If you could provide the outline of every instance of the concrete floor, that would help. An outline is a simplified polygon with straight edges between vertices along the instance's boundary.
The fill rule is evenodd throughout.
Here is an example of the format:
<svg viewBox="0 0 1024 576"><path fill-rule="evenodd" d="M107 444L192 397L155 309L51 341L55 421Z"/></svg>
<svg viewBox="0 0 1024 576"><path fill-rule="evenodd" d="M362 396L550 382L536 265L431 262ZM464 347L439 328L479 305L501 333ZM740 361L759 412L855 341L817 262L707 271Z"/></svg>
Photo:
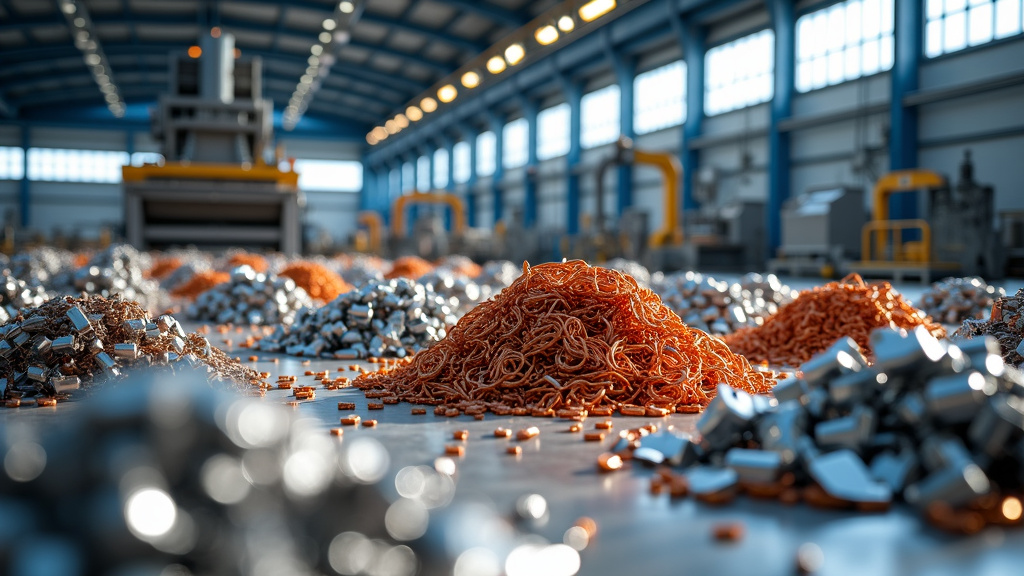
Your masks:
<svg viewBox="0 0 1024 576"><path fill-rule="evenodd" d="M1016 575L1024 564L1024 529L990 528L975 536L952 536L930 528L908 507L898 506L883 515L818 510L802 505L787 507L775 502L740 498L734 503L716 508L687 499L675 500L648 492L651 470L638 467L609 474L597 473L595 459L609 445L584 442L581 434L567 433L568 422L556 419L486 416L482 422L467 416L453 418L410 415L410 404L386 405L382 411L369 411L361 391L349 389L335 391L317 390L317 399L294 408L302 415L318 420L325 431L339 425L339 417L352 413L380 422L377 428L347 427L343 440L369 434L383 443L390 451L392 474L406 465L431 464L451 441L453 430L466 429L470 434L464 458L459 459L456 501L488 500L500 510L512 510L517 497L536 492L548 498L551 518L538 531L550 541L559 542L565 529L583 514L597 520L600 534L582 554L581 574L730 574L795 575L795 553L800 545L812 541L824 551L825 562L819 574L841 576L863 573L875 576ZM307 370L335 370L349 361L315 360L304 366L301 359L261 352L253 368L271 373L271 381L284 374L297 375L300 384L314 380L302 374ZM743 522L747 533L739 542L723 544L712 539L712 526L723 521ZM0 424L44 420L55 412L26 408L0 411ZM541 436L523 443L492 437L498 426L514 429L538 425ZM691 433L699 416L675 415L653 422ZM652 419L615 416L613 432L647 423ZM271 390L265 401L282 404L291 399L289 391ZM505 454L509 443L520 443L524 452L518 457ZM357 410L338 412L338 400L356 402ZM902 292L910 298L918 297L923 288L907 285ZM787 279L794 288L803 288L819 282ZM1023 284L1017 281L1006 286L1011 293ZM237 349L233 353L247 359L251 352ZM594 418L583 429L593 430Z"/></svg>

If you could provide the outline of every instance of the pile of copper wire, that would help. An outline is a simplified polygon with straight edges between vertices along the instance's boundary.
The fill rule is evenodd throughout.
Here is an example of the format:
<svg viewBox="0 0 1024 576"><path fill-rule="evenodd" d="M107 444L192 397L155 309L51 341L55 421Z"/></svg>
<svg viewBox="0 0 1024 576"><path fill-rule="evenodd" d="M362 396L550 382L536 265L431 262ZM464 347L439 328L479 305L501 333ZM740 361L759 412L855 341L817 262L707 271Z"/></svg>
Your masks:
<svg viewBox="0 0 1024 576"><path fill-rule="evenodd" d="M406 256L395 259L390 270L385 275L385 279L406 278L414 280L430 272L434 269L434 265L427 261L416 256Z"/></svg>
<svg viewBox="0 0 1024 576"><path fill-rule="evenodd" d="M943 338L946 331L923 312L913 307L887 282L868 285L858 274L850 274L842 280L801 292L793 302L784 305L760 326L741 329L724 338L730 349L756 363L766 363L773 366L798 366L829 347L840 338L850 336L872 358L869 334L873 329L881 327L910 330L919 325L924 325L933 336Z"/></svg>
<svg viewBox="0 0 1024 576"><path fill-rule="evenodd" d="M415 356L411 362L361 376L355 384L371 395L418 403L440 405L472 413L551 415L616 410L625 415L663 415L673 411L697 412L711 400L718 384L725 383L752 393L768 393L774 384L774 375L756 370L742 357L732 353L722 341L688 327L649 290L638 286L634 279L619 272L572 261L525 267L523 275L494 298L480 304L463 317L441 342Z"/></svg>
<svg viewBox="0 0 1024 576"><path fill-rule="evenodd" d="M262 273L266 272L269 266L266 258L258 254L246 253L236 253L229 258L227 262L227 267L232 268L247 265L257 272Z"/></svg>
<svg viewBox="0 0 1024 576"><path fill-rule="evenodd" d="M165 278L171 274L184 264L180 258L172 256L168 256L158 258L154 261L151 267L146 272L146 277L161 280Z"/></svg>
<svg viewBox="0 0 1024 576"><path fill-rule="evenodd" d="M85 251L74 254L73 260L73 264L77 269L88 264L93 255L90 252Z"/></svg>
<svg viewBox="0 0 1024 576"><path fill-rule="evenodd" d="M193 301L202 293L218 285L230 281L230 273L211 270L206 270L195 273L190 279L170 290L170 295L177 297L186 298Z"/></svg>
<svg viewBox="0 0 1024 576"><path fill-rule="evenodd" d="M328 268L318 263L307 261L296 261L287 266L277 275L291 278L300 287L304 289L312 298L321 302L329 302L341 294L349 291L354 288L343 280L339 275Z"/></svg>

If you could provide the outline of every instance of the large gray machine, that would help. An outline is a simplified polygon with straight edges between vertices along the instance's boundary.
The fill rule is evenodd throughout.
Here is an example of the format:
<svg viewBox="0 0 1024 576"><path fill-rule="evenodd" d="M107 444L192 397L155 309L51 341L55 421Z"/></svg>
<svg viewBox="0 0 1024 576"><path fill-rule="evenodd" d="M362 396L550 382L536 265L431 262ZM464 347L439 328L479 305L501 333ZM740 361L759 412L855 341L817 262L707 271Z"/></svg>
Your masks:
<svg viewBox="0 0 1024 576"><path fill-rule="evenodd" d="M242 59L236 54L233 37L216 29L202 39L200 58L171 56L172 92L161 97L152 119L152 133L161 144L164 164L123 168L127 241L141 249L174 245L194 244L212 247L239 246L276 249L293 255L301 250L300 210L305 201L297 187L297 173L279 170L276 160L265 157L272 137L272 101L262 98L261 59Z"/></svg>
<svg viewBox="0 0 1024 576"><path fill-rule="evenodd" d="M809 191L789 199L783 205L781 215L781 242L778 252L778 257L769 261L768 267L771 272L785 271L792 273L810 272L816 274L830 267L835 270L844 260L859 258L861 250L861 231L867 219L862 190L850 187L837 186Z"/></svg>
<svg viewBox="0 0 1024 576"><path fill-rule="evenodd" d="M961 273L967 275L980 275L986 278L997 278L1003 276L1004 252L996 224L994 206L994 190L992 186L980 184L974 180L974 170L970 150L966 150L959 171L959 180L955 186L938 188L929 191L929 222L932 228L934 259L959 264Z"/></svg>

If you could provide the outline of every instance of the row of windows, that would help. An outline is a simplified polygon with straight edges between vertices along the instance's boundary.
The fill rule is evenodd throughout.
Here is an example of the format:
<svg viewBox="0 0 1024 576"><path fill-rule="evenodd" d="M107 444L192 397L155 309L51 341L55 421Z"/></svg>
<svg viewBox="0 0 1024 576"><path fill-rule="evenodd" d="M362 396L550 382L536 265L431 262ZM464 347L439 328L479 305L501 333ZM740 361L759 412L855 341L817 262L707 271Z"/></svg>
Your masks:
<svg viewBox="0 0 1024 576"><path fill-rule="evenodd" d="M796 24L796 90L806 92L892 69L894 61L894 22L895 0L847 0L799 17ZM774 31L767 29L710 49L705 53L705 113L711 116L769 101L774 93ZM932 57L1021 33L1024 28L1024 0L926 0L925 53ZM634 130L640 135L682 124L686 118L686 63L681 60L638 75L634 82ZM580 146L587 149L610 143L620 135L620 92L617 84L583 95L580 113ZM539 112L537 119L537 158L544 161L568 154L570 147L570 107L566 102ZM502 130L502 168L513 169L528 163L529 126L525 118L510 121ZM495 173L497 136L489 130L476 138L476 173L484 178ZM429 188L430 159L424 155L417 163L403 166L403 192L411 189L414 176L420 190ZM453 182L466 183L471 172L471 144L462 141L453 147ZM448 182L447 152L439 149L434 155L434 188L443 188ZM393 189L397 189L397 172L394 176Z"/></svg>
<svg viewBox="0 0 1024 576"><path fill-rule="evenodd" d="M163 163L163 155L150 152L137 152L129 155L125 152L44 148L29 148L27 154L27 179L34 181L93 183L120 183L122 179L121 167L128 163L134 166ZM338 161L297 159L294 167L299 174L299 185L301 189L315 191L359 191L362 186L362 164L357 161ZM25 175L25 151L19 147L0 147L0 180L21 180Z"/></svg>

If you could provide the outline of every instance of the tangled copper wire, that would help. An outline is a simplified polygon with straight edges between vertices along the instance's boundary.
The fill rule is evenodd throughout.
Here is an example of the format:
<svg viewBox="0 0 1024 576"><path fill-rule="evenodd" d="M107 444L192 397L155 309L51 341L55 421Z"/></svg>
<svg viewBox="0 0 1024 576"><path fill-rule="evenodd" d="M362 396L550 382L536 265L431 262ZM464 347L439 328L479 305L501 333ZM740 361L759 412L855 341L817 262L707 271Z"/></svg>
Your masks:
<svg viewBox="0 0 1024 576"><path fill-rule="evenodd" d="M925 314L911 305L887 282L869 285L857 274L850 274L842 280L801 292L796 300L783 306L761 326L745 328L725 337L725 341L734 352L744 355L752 362L765 362L774 366L798 366L829 347L841 337L850 336L872 357L869 335L872 330L879 327L911 329L923 324L933 336L945 337L945 330Z"/></svg>
<svg viewBox="0 0 1024 576"><path fill-rule="evenodd" d="M323 265L314 262L304 261L300 261L289 264L278 275L291 278L298 286L302 288L314 299L323 302L329 302L342 293L350 291L354 288L347 283L337 274Z"/></svg>
<svg viewBox="0 0 1024 576"><path fill-rule="evenodd" d="M412 279L416 279L432 271L435 267L429 262L416 256L405 256L396 259L393 263L390 271L385 274L385 279L392 279L402 277Z"/></svg>
<svg viewBox="0 0 1024 576"><path fill-rule="evenodd" d="M146 278L164 279L180 267L183 263L181 259L173 256L157 258L146 274Z"/></svg>
<svg viewBox="0 0 1024 576"><path fill-rule="evenodd" d="M186 298L193 301L202 293L218 285L230 281L230 273L211 270L207 270L198 272L185 282L173 288L170 292L171 296Z"/></svg>
<svg viewBox="0 0 1024 576"><path fill-rule="evenodd" d="M257 272L262 273L267 271L269 266L267 260L262 255L247 253L238 253L231 256L227 262L228 268L234 268L240 266L247 265Z"/></svg>
<svg viewBox="0 0 1024 576"><path fill-rule="evenodd" d="M460 320L443 341L416 355L410 363L361 376L355 384L363 389L375 389L412 403L439 404L469 412L488 410L498 413L552 415L555 411L590 410L598 407L631 415L664 414L673 411L696 412L710 401L719 382L754 393L767 393L774 383L772 374L755 371L745 359L732 353L720 340L685 325L652 291L641 287L628 275L576 261L525 266L523 275L494 298L478 305Z"/></svg>

